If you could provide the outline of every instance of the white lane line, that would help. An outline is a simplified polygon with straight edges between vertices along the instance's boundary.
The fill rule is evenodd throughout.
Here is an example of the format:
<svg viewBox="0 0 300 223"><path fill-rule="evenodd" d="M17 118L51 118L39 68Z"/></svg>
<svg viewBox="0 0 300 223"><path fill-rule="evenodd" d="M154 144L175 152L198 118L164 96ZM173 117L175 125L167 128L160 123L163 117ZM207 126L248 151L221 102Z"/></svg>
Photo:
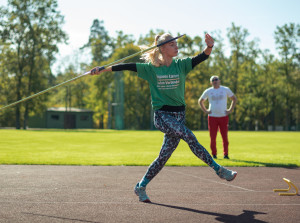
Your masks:
<svg viewBox="0 0 300 223"><path fill-rule="evenodd" d="M87 202L62 202L64 201L58 202L29 202L11 201L8 201L4 202L0 202L0 204L85 204L104 205L112 204L129 205L147 205L147 204L140 202L135 201L135 202ZM204 203L176 203L176 206L181 206L196 205L215 206L263 206L300 206L300 203L298 204L285 203L277 204L272 204L268 203L264 204L252 203L253 204L239 203L228 203L224 204L218 203L210 203L212 204ZM163 203L165 204L163 205L169 205L167 204ZM156 204L155 201L154 204Z"/></svg>
<svg viewBox="0 0 300 223"><path fill-rule="evenodd" d="M256 192L257 191L241 187L226 183L224 183L217 181L212 180L197 176L193 175L180 172L172 170L165 169L165 171L173 172L179 174L192 177L195 178L196 178L207 181L219 184L221 184L232 187L248 191Z"/></svg>

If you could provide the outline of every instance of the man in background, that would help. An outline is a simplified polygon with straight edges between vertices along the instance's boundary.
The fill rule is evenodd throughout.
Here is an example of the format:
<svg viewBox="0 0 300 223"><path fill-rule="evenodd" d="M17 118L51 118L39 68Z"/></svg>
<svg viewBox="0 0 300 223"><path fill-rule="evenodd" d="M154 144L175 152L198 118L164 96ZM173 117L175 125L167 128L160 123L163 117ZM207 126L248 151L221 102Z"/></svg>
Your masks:
<svg viewBox="0 0 300 223"><path fill-rule="evenodd" d="M217 158L216 138L218 130L219 128L223 141L223 150L225 159L229 159L228 152L228 147L229 143L228 138L228 123L229 119L228 114L232 113L237 101L236 97L229 88L224 86L220 85L220 78L217 76L212 76L210 79L211 87L205 90L201 96L198 101L200 107L208 116L208 126L210 134L210 145L212 152L213 158ZM230 106L227 110L227 100L228 96L232 101ZM207 109L203 103L208 99L209 103L209 108Z"/></svg>

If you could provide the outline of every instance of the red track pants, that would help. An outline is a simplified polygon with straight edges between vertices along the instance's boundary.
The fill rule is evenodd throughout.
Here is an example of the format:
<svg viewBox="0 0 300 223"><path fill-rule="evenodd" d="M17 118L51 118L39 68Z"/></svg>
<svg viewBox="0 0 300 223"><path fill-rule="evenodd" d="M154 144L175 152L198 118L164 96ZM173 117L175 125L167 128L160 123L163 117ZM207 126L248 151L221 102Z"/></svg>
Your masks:
<svg viewBox="0 0 300 223"><path fill-rule="evenodd" d="M223 149L224 155L228 155L228 144L229 146L228 137L228 124L229 118L228 116L220 117L212 117L208 116L208 126L211 140L210 147L212 151L212 155L217 155L216 140L218 130L219 128L223 141Z"/></svg>

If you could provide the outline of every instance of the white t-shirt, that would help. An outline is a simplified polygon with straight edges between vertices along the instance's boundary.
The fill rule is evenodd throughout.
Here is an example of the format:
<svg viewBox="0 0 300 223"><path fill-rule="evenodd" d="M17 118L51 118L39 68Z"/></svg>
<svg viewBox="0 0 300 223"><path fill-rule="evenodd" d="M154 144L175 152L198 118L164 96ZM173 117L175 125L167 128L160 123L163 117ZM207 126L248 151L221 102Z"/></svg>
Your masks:
<svg viewBox="0 0 300 223"><path fill-rule="evenodd" d="M226 116L227 104L227 97L231 97L234 95L231 90L227 87L223 86L220 86L220 87L216 89L212 87L209 88L204 91L200 98L206 100L208 97L209 103L209 108L208 110L212 112L209 116L216 117L222 117Z"/></svg>

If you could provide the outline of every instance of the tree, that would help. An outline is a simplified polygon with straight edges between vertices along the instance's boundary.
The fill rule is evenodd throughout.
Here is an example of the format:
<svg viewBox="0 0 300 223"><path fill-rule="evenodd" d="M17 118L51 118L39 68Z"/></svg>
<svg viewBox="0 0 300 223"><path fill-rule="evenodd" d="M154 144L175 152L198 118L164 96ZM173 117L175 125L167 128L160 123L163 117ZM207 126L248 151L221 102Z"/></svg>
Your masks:
<svg viewBox="0 0 300 223"><path fill-rule="evenodd" d="M10 74L9 72L14 65L12 62L15 57L15 53L11 51L9 45L0 44L0 103L3 107L4 106L8 104L12 101L14 100L14 94L13 90L11 86L13 86L13 78ZM11 116L12 108L8 109L6 109L1 111L0 120L0 126L13 126L15 123L15 117Z"/></svg>
<svg viewBox="0 0 300 223"><path fill-rule="evenodd" d="M231 27L227 29L227 36L229 39L230 44L232 49L231 51L230 64L231 68L230 73L229 80L232 84L232 90L238 97L238 90L239 82L240 76L239 78L241 66L245 59L245 53L247 44L246 43L246 39L249 35L249 33L247 29L243 29L243 28L232 23ZM232 116L233 116L233 129L237 129L236 110L237 109L235 109Z"/></svg>
<svg viewBox="0 0 300 223"><path fill-rule="evenodd" d="M114 50L120 48L124 47L129 44L134 44L135 40L134 41L133 35L128 35L123 33L123 31L117 31L117 37L114 41L113 39L114 44L113 46Z"/></svg>
<svg viewBox="0 0 300 223"><path fill-rule="evenodd" d="M258 121L261 111L262 106L264 105L264 99L261 93L261 87L262 83L259 79L259 69L260 67L257 61L261 53L260 48L259 50L258 45L259 39L254 40L246 43L246 48L244 56L244 60L240 68L239 78L241 85L240 83L238 94L243 96L239 102L238 111L239 109L239 119L244 121L240 124L242 124L242 129L253 130L258 126L259 121Z"/></svg>
<svg viewBox="0 0 300 223"><path fill-rule="evenodd" d="M186 122L188 127L192 129L205 129L207 121L207 115L202 112L201 111L198 104L198 100L204 90L208 87L211 63L211 59L208 60L198 65L187 75L186 82L185 98L186 102ZM195 36L194 38L186 36L178 40L179 49L180 53L183 57L191 57L196 55L200 53L204 50L206 46L203 39L199 36Z"/></svg>
<svg viewBox="0 0 300 223"><path fill-rule="evenodd" d="M261 87L261 96L264 101L264 105L262 109L262 115L263 113L262 122L265 130L267 130L269 126L272 126L272 130L275 130L276 125L280 125L282 120L281 115L283 112L282 106L285 102L285 100L282 96L284 92L285 86L284 79L282 75L278 71L280 66L280 62L271 54L270 54L268 49L262 53L262 62L260 68L258 72L259 80Z"/></svg>
<svg viewBox="0 0 300 223"><path fill-rule="evenodd" d="M90 48L91 50L92 56L92 60L96 62L99 64L109 58L113 52L114 47L112 38L108 35L108 33L103 25L104 22L97 19L95 19L90 29L90 34L89 38L88 43L83 46L82 49L86 48Z"/></svg>
<svg viewBox="0 0 300 223"><path fill-rule="evenodd" d="M299 117L293 117L292 111L299 102L300 97L299 92L299 85L296 83L299 82L299 74L300 54L299 49L297 43L299 43L300 37L300 24L289 23L291 24L286 24L281 27L277 26L275 32L275 40L277 45L277 49L279 49L281 60L282 58L282 66L280 70L283 74L285 78L286 87L285 88L285 93L284 95L286 99L284 106L285 108L285 129L290 131L291 123ZM296 112L296 116L298 115Z"/></svg>
<svg viewBox="0 0 300 223"><path fill-rule="evenodd" d="M48 80L52 75L50 67L55 59L55 53L58 52L57 44L61 42L66 41L67 37L65 33L61 29L64 19L57 10L57 0L8 0L8 4L7 8L1 10L1 15L2 21L0 25L0 34L3 40L2 44L8 44L11 52L16 55L8 62L14 64L9 70L10 75L14 76L15 96L14 101L19 100L23 98L46 88L48 84ZM24 111L23 121L24 120L23 128L26 128L29 111L37 109L44 104L41 100L33 99L22 104L16 105L16 127L18 130L21 126L21 111ZM45 94L41 98L46 99Z"/></svg>
<svg viewBox="0 0 300 223"><path fill-rule="evenodd" d="M50 97L49 96L48 104L52 106L62 107L66 107L67 109L72 107L81 108L85 108L87 104L86 103L86 97L89 93L89 88L88 81L89 77L86 77L81 79L59 88L54 89ZM76 69L72 66L74 65L69 65L69 66L64 72L57 75L56 80L56 84L62 83L66 81L76 77L78 75L75 71Z"/></svg>

